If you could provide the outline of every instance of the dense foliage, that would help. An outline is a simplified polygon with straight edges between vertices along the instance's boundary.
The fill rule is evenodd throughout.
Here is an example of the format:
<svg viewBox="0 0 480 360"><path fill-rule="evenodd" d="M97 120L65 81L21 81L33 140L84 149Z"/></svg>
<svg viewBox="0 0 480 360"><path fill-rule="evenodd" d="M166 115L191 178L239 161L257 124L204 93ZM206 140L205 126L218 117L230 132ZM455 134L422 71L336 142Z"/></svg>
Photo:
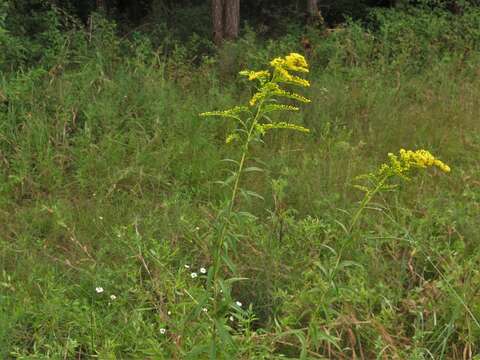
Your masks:
<svg viewBox="0 0 480 360"><path fill-rule="evenodd" d="M129 2L115 2L107 14L91 12L94 2L73 2L60 8L50 1L0 1L0 349L0 359L101 358L201 359L206 358L270 359L283 358L316 359L477 359L480 348L480 258L478 224L480 214L480 9L463 1L460 15L432 2L408 6L364 8L354 19L326 18L326 24L307 27L301 14L286 19L286 9L279 7L268 22L253 19L258 5L273 6L271 1L243 2L246 23L239 39L217 48L211 44L207 7L201 2L181 7L176 1L143 2L140 21L126 15ZM257 130L231 211L226 218L223 211L231 196L231 170L246 151L229 135L244 134L237 123L198 116L250 103L267 82L291 86L292 78L273 79L254 71L269 67L277 71L296 69L309 80L297 95L310 99L300 110L265 116L276 121L277 132ZM214 244L223 225L226 229L221 244L227 256L216 257ZM212 298L212 267L222 273ZM155 18L155 9L172 15L164 21ZM427 151L408 152L399 149L429 149L441 162ZM266 81L252 90L250 80ZM305 55L310 72L297 54ZM414 169L435 164L439 169ZM287 132L288 126L303 132Z"/></svg>

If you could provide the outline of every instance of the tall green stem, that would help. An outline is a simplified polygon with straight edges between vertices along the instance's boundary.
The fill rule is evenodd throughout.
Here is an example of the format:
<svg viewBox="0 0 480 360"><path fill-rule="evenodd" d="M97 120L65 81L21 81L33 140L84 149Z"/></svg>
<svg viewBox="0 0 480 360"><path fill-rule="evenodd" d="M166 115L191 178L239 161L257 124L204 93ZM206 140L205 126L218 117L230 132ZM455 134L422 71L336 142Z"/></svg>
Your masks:
<svg viewBox="0 0 480 360"><path fill-rule="evenodd" d="M389 176L390 175L386 175L379 181L376 187L372 190L366 193L359 207L355 213L349 226L348 232L351 233L354 227L358 221L361 214L365 208L379 190L382 188Z"/></svg>
<svg viewBox="0 0 480 360"><path fill-rule="evenodd" d="M237 171L233 189L229 204L228 205L227 212L221 220L222 224L219 238L214 249L213 279L214 297L214 312L216 315L218 308L218 302L217 300L220 293L220 290L217 282L220 270L221 262L221 253L224 246L224 243L230 217L232 212L239 188L240 178L246 161L250 143L256 126L262 114L263 101L260 102L256 113L251 122L243 148L242 154ZM216 342L216 324L214 323L213 337L214 337L213 341Z"/></svg>
<svg viewBox="0 0 480 360"><path fill-rule="evenodd" d="M232 191L232 196L230 202L229 209L227 214L228 218L233 208L234 204L237 194L239 187L239 183L248 152L249 147L255 127L261 115L261 109L263 105L263 100L259 105L255 116L250 127L246 140L243 147L243 151L238 170L236 176L234 187Z"/></svg>
<svg viewBox="0 0 480 360"><path fill-rule="evenodd" d="M239 188L240 179L245 163L247 156L250 143L257 123L260 117L261 117L263 102L261 102L258 107L255 117L253 119L248 132L247 137L243 146L243 150L242 154L236 174L236 176L229 205L225 216L222 221L222 226L221 231L218 242L216 248L216 252L214 268L215 271L214 276L214 280L216 280L218 274L220 253L223 246L227 228L227 225L231 215L237 195Z"/></svg>

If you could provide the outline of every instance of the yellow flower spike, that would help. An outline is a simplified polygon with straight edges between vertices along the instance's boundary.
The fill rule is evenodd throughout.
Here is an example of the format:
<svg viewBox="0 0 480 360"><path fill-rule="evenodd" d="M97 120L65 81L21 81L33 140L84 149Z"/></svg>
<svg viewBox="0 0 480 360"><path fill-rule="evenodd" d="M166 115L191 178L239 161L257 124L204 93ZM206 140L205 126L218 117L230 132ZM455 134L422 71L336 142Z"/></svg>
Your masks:
<svg viewBox="0 0 480 360"><path fill-rule="evenodd" d="M293 84L294 84L305 87L310 87L310 83L309 81L296 76L293 76L291 82Z"/></svg>
<svg viewBox="0 0 480 360"><path fill-rule="evenodd" d="M210 116L214 116L227 117L236 119L240 119L240 114L243 113L248 113L250 110L245 106L236 106L230 109L218 111L212 111L200 113L199 115L203 117Z"/></svg>
<svg viewBox="0 0 480 360"><path fill-rule="evenodd" d="M255 106L261 99L265 98L267 94L266 93L265 91L260 90L259 92L255 93L251 99L250 98L249 105L251 106Z"/></svg>
<svg viewBox="0 0 480 360"><path fill-rule="evenodd" d="M294 75L291 75L286 69L282 68L278 68L276 69L277 73L277 82L284 82L301 86L305 87L309 87L310 85L309 81L307 81L307 80Z"/></svg>
<svg viewBox="0 0 480 360"><path fill-rule="evenodd" d="M390 160L390 165L384 164L380 167L379 173L384 174L388 173L397 175L406 178L406 175L412 167L422 168L426 168L434 166L447 173L451 171L450 167L440 160L435 158L429 151L423 149L415 151L410 150L400 149L399 156L391 153L387 154Z"/></svg>
<svg viewBox="0 0 480 360"><path fill-rule="evenodd" d="M442 171L446 173L450 172L451 170L449 166L441 161L437 159L436 161L435 159L434 165L436 166Z"/></svg>
<svg viewBox="0 0 480 360"><path fill-rule="evenodd" d="M267 104L264 109L265 113L269 113L275 111L299 111L300 109L298 107L290 105L280 104Z"/></svg>
<svg viewBox="0 0 480 360"><path fill-rule="evenodd" d="M233 133L228 135L225 141L226 144L228 144L234 141L239 139L239 138L238 134L233 134Z"/></svg>
<svg viewBox="0 0 480 360"><path fill-rule="evenodd" d="M285 57L285 61L286 67L290 70L300 72L309 72L308 68L308 64L304 57L301 55L297 53L291 53Z"/></svg>
<svg viewBox="0 0 480 360"><path fill-rule="evenodd" d="M257 79L261 81L267 80L269 79L271 75L269 71L266 70L262 71L257 71L243 70L238 74L248 77L249 82L250 81L257 80Z"/></svg>
<svg viewBox="0 0 480 360"><path fill-rule="evenodd" d="M264 124L258 124L258 122L255 126L256 131L262 135L264 135L266 131L264 127Z"/></svg>
<svg viewBox="0 0 480 360"><path fill-rule="evenodd" d="M301 86L305 87L309 87L310 83L306 80L300 77L291 74L290 71L308 73L308 65L304 57L297 53L292 53L283 58L276 58L269 63L275 70L274 81L279 82L283 82Z"/></svg>
<svg viewBox="0 0 480 360"><path fill-rule="evenodd" d="M272 82L268 82L260 88L260 90L256 93L253 96L249 102L250 106L254 106L263 99L274 96L287 98L299 101L305 103L309 103L310 100L298 94L292 92L288 92L280 88L279 84Z"/></svg>
<svg viewBox="0 0 480 360"><path fill-rule="evenodd" d="M283 59L278 57L278 58L273 59L270 63L271 66L275 68L285 67L285 60Z"/></svg>
<svg viewBox="0 0 480 360"><path fill-rule="evenodd" d="M310 131L311 130L302 126L290 123L282 122L278 122L276 123L266 124L262 124L262 127L263 133L269 130L276 129L286 129L293 130L305 133L309 133Z"/></svg>
<svg viewBox="0 0 480 360"><path fill-rule="evenodd" d="M277 69L276 67L277 77L277 81L290 81L293 77L286 69L282 67L278 67Z"/></svg>

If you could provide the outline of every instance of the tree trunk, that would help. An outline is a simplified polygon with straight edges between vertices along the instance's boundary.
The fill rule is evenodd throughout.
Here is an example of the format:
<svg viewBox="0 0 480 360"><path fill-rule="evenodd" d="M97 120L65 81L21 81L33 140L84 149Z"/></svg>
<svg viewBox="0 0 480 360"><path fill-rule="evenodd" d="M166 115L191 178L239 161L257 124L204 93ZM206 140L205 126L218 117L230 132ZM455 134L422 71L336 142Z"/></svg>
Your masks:
<svg viewBox="0 0 480 360"><path fill-rule="evenodd" d="M317 22L321 22L322 21L322 17L318 6L318 0L307 0L307 9L308 23L312 24Z"/></svg>
<svg viewBox="0 0 480 360"><path fill-rule="evenodd" d="M96 4L97 10L98 11L105 13L106 13L106 7L105 0L96 0Z"/></svg>
<svg viewBox="0 0 480 360"><path fill-rule="evenodd" d="M229 39L235 39L239 36L240 18L240 0L225 0L225 5L226 3L225 10L225 37Z"/></svg>
<svg viewBox="0 0 480 360"><path fill-rule="evenodd" d="M224 0L212 0L212 16L213 34L213 38L216 45L220 45L222 43L224 34L223 33L223 22L224 4Z"/></svg>

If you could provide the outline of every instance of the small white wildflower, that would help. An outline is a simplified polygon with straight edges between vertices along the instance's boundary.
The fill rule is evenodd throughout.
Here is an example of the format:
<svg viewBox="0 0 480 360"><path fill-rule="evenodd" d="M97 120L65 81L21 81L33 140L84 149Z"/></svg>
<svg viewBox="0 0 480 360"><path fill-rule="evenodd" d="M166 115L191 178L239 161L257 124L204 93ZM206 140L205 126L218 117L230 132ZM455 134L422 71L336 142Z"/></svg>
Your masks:
<svg viewBox="0 0 480 360"><path fill-rule="evenodd" d="M166 333L166 329L164 328L160 328L160 330L159 330L162 335Z"/></svg>
<svg viewBox="0 0 480 360"><path fill-rule="evenodd" d="M207 273L207 270L203 267L201 268L200 269L200 273L205 274Z"/></svg>
<svg viewBox="0 0 480 360"><path fill-rule="evenodd" d="M188 268L189 270L190 266L186 264L184 266L187 270Z"/></svg>
<svg viewBox="0 0 480 360"><path fill-rule="evenodd" d="M234 317L232 316L230 316L229 319L232 323L234 321Z"/></svg>
<svg viewBox="0 0 480 360"><path fill-rule="evenodd" d="M195 278L199 275L195 272L192 272L190 275L193 280Z"/></svg>
<svg viewBox="0 0 480 360"><path fill-rule="evenodd" d="M112 301L116 300L117 296L116 298L116 295L112 294L111 296L110 294L110 298Z"/></svg>
<svg viewBox="0 0 480 360"><path fill-rule="evenodd" d="M102 220L104 219L103 216L99 216L99 219Z"/></svg>
<svg viewBox="0 0 480 360"><path fill-rule="evenodd" d="M99 294L104 292L104 291L103 287L96 287L95 289L98 294L99 292Z"/></svg>
<svg viewBox="0 0 480 360"><path fill-rule="evenodd" d="M236 301L236 305L239 307L242 307L242 303L240 301Z"/></svg>
<svg viewBox="0 0 480 360"><path fill-rule="evenodd" d="M168 310L167 315L171 315L172 313L173 312L169 311Z"/></svg>
<svg viewBox="0 0 480 360"><path fill-rule="evenodd" d="M197 226L195 229L197 231L201 229Z"/></svg>
<svg viewBox="0 0 480 360"><path fill-rule="evenodd" d="M207 308L203 308L202 310L205 314L206 312L207 314L208 310Z"/></svg>

